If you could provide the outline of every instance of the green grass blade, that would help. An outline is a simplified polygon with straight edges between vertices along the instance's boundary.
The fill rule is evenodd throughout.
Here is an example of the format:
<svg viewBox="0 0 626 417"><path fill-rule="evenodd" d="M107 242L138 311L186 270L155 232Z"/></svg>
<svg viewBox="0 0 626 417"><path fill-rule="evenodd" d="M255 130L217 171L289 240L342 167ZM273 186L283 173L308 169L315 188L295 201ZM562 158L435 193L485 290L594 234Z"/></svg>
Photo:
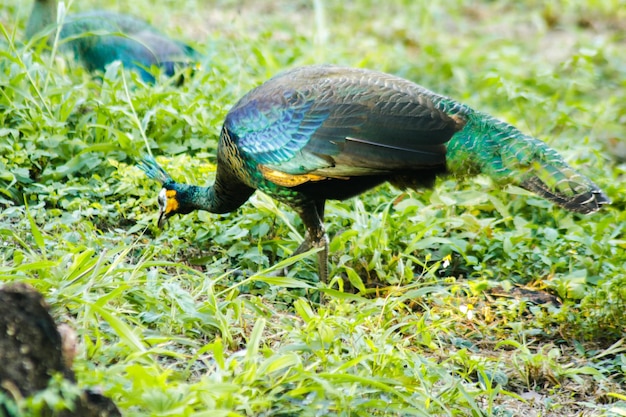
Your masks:
<svg viewBox="0 0 626 417"><path fill-rule="evenodd" d="M45 241L42 233L37 224L34 220L29 210L27 200L24 201L25 206L25 210L30 226L31 234L36 245L45 259L46 253Z"/></svg>
<svg viewBox="0 0 626 417"><path fill-rule="evenodd" d="M112 313L102 306L95 303L88 305L92 310L103 318L107 322L120 338L134 353L144 354L149 350L143 342L134 332L133 329L116 315Z"/></svg>

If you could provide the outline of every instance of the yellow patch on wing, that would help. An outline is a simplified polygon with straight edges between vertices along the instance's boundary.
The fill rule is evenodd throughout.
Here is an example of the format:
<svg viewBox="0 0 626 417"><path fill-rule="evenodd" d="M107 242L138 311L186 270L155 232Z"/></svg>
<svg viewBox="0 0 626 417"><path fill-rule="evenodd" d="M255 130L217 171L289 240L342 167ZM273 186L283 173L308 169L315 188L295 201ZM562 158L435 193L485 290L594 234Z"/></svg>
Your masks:
<svg viewBox="0 0 626 417"><path fill-rule="evenodd" d="M175 212L179 207L179 204L177 200L177 194L175 190L167 190L166 193L167 200L166 202L166 206L164 211L166 214L171 212Z"/></svg>
<svg viewBox="0 0 626 417"><path fill-rule="evenodd" d="M328 177L312 174L308 174L294 175L278 171L263 165L257 165L260 171L265 179L281 186L290 187L294 187L310 181L318 181L326 179Z"/></svg>

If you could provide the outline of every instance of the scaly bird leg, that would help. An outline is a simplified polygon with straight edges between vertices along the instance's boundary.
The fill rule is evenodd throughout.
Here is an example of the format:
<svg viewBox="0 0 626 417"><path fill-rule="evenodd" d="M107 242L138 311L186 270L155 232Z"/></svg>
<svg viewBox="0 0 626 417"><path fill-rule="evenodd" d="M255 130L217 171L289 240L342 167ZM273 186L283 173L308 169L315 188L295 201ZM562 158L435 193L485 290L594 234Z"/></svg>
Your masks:
<svg viewBox="0 0 626 417"><path fill-rule="evenodd" d="M317 254L318 258L318 272L320 281L326 283L328 279L328 261L329 241L323 225L323 217L325 201L321 200L311 204L302 206L298 211L301 218L306 228L304 240L291 256L296 255L307 251L313 248L322 248Z"/></svg>

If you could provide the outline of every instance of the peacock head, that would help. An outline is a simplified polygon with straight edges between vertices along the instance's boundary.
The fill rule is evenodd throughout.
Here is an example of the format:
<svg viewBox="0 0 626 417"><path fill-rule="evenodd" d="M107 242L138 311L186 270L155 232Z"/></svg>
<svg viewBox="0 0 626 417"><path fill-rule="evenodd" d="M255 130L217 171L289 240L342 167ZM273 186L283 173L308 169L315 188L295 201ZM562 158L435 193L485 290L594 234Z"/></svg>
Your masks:
<svg viewBox="0 0 626 417"><path fill-rule="evenodd" d="M163 186L159 193L157 200L159 207L158 227L162 228L168 218L176 214L186 214L194 210L187 202L186 204L185 194L185 190L188 186L184 184L176 183L171 177L156 161L152 156L146 156L138 165L150 178L158 180Z"/></svg>
<svg viewBox="0 0 626 417"><path fill-rule="evenodd" d="M159 207L158 227L162 228L168 218L177 213L185 214L191 211L184 208L185 206L181 204L179 197L179 193L177 189L178 184L174 183L165 183L160 191L157 199Z"/></svg>

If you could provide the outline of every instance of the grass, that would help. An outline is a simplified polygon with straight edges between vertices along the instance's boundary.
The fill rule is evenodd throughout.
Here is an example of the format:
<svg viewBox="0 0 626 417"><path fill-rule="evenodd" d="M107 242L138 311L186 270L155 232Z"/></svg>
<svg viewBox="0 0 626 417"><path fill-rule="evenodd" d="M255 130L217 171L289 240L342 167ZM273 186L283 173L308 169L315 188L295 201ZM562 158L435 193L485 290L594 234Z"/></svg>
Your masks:
<svg viewBox="0 0 626 417"><path fill-rule="evenodd" d="M77 328L82 346L75 367L81 385L96 386L115 400L127 416L412 416L572 416L626 416L624 323L626 308L624 177L624 120L626 116L625 3L621 0L527 1L514 3L454 1L444 4L396 0L384 7L375 1L255 2L146 1L112 2L111 8L143 16L174 36L191 42L208 57L196 75L179 89L166 80L152 87L114 66L96 79L58 51L53 55L41 42L21 43L30 3L4 0L0 15L4 40L0 47L0 280L29 282L46 296L58 321ZM204 185L213 179L218 132L226 112L242 94L282 69L318 62L329 62L393 72L504 119L547 141L606 191L615 204L587 218L571 214L517 189L497 190L486 177L467 181L443 179L434 190L403 193L386 185L355 199L329 203L325 221L331 237L331 281L320 304L314 255L290 265L288 278L268 277L277 264L282 268L302 237L302 224L293 212L260 194L234 214L219 216L201 212L176 219L161 233L155 226L157 185L135 168L136 159L151 150L177 179ZM94 1L69 3L70 11L105 5Z"/></svg>

